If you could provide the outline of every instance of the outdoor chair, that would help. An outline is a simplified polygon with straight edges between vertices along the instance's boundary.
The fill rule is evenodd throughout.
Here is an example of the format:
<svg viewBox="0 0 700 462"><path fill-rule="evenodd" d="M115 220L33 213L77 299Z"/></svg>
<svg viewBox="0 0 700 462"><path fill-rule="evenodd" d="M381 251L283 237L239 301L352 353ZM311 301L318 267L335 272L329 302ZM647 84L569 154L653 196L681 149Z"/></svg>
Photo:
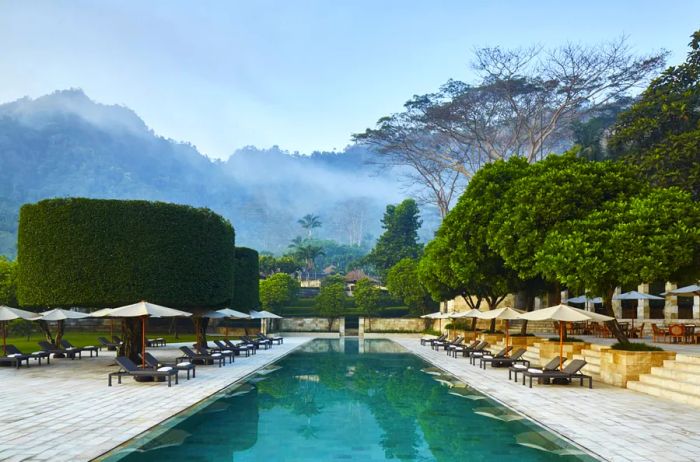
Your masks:
<svg viewBox="0 0 700 462"><path fill-rule="evenodd" d="M50 362L50 354L43 351L39 351L33 352L29 354L25 354L12 344L6 345L6 350L8 354L27 356L31 359L37 360L40 366L42 359L46 359L48 365Z"/></svg>
<svg viewBox="0 0 700 462"><path fill-rule="evenodd" d="M654 323L651 324L652 332L652 342L666 342L666 340L668 336L668 330L666 329L660 328ZM657 340L660 339L662 340Z"/></svg>
<svg viewBox="0 0 700 462"><path fill-rule="evenodd" d="M532 369L528 361L527 364L515 364L509 368L509 380L512 378L516 383L518 380L518 374ZM551 371L558 370L561 360L560 356L556 356L541 368L536 370L544 371Z"/></svg>
<svg viewBox="0 0 700 462"><path fill-rule="evenodd" d="M174 363L162 363L150 353L146 352L145 355L143 354L140 355L145 361L147 365L157 370L157 369L165 367L170 367L178 371L186 371L187 375L187 380L191 379L190 378L190 370L192 374L192 378L196 378L196 366L193 362L186 361Z"/></svg>
<svg viewBox="0 0 700 462"><path fill-rule="evenodd" d="M697 343L696 330L696 325L687 324L685 325L685 329L684 342L687 343Z"/></svg>
<svg viewBox="0 0 700 462"><path fill-rule="evenodd" d="M253 339L248 336L242 336L241 339L243 343L253 345L256 349L260 349L262 346L265 350L271 347L270 342L264 342L258 341Z"/></svg>
<svg viewBox="0 0 700 462"><path fill-rule="evenodd" d="M529 379L529 387L532 388L533 378L537 378L539 383L549 383L568 384L575 379L580 379L580 386L583 386L584 380L588 380L589 388L592 388L592 377L584 374L579 371L587 364L585 360L577 359L571 361L560 371L543 371L536 369L527 369L523 374L523 385L525 385L525 380L527 376Z"/></svg>
<svg viewBox="0 0 700 462"><path fill-rule="evenodd" d="M218 354L224 357L229 359L229 363L233 363L235 354L231 349L209 348L208 346L202 347L197 347L195 344L195 349L198 354L209 355L214 355Z"/></svg>
<svg viewBox="0 0 700 462"><path fill-rule="evenodd" d="M27 367L29 367L29 359L32 357L29 355L25 355L20 352L14 351L10 348L13 345L6 345L7 352L7 356L0 356L0 363L5 364L9 364L13 367L19 369L23 362L24 362Z"/></svg>
<svg viewBox="0 0 700 462"><path fill-rule="evenodd" d="M112 335L112 338L114 342L120 344L120 346L123 342L122 339L118 336L114 335Z"/></svg>
<svg viewBox="0 0 700 462"><path fill-rule="evenodd" d="M442 347L446 350L451 346L456 346L460 345L463 341L463 337L462 336L458 336L452 341L444 340L440 342L434 342L433 347L433 349L439 351L440 347Z"/></svg>
<svg viewBox="0 0 700 462"><path fill-rule="evenodd" d="M629 333L629 337L632 338L643 338L644 334L644 331L645 323L643 323L638 327L636 327L630 328Z"/></svg>
<svg viewBox="0 0 700 462"><path fill-rule="evenodd" d="M62 347L69 351L73 351L77 350L82 352L86 351L90 353L90 357L92 357L94 352L96 357L100 356L98 355L99 348L95 346L90 345L90 346L81 347L77 347L73 345L66 339L62 339L61 342Z"/></svg>
<svg viewBox="0 0 700 462"><path fill-rule="evenodd" d="M529 361L520 358L526 353L526 349L520 348L507 357L500 357L496 356L492 357L485 356L481 357L480 363L480 367L486 369L486 365L490 363L493 367L501 367L512 366L516 364L521 364L529 366Z"/></svg>
<svg viewBox="0 0 700 462"><path fill-rule="evenodd" d="M683 343L685 336L685 326L682 324L671 324L668 329L668 335L670 343Z"/></svg>
<svg viewBox="0 0 700 462"><path fill-rule="evenodd" d="M120 370L116 372L112 372L108 374L108 386L112 387L112 380L113 376L117 376L120 385L122 376L145 377L152 377L154 380L158 378L163 378L167 379L168 387L171 387L171 382L173 375L175 378L175 383L178 384L178 377L177 370L171 367L162 367L155 370L149 369L139 369L135 363L127 357L116 357L115 361L120 366Z"/></svg>
<svg viewBox="0 0 700 462"><path fill-rule="evenodd" d="M450 350L464 344L464 337L462 336L458 336L453 342L443 345L447 355L449 356L450 354ZM439 346L438 349L439 351Z"/></svg>
<svg viewBox="0 0 700 462"><path fill-rule="evenodd" d="M225 364L225 357L220 354L198 354L193 351L187 346L183 346L179 348L185 355L176 359L177 362L184 362L185 360L189 360L195 363L200 362L206 365L208 364L212 364L217 361L220 368Z"/></svg>
<svg viewBox="0 0 700 462"><path fill-rule="evenodd" d="M420 344L423 346L427 345L425 344L429 344L432 346L433 342L437 341L441 341L445 339L447 336L447 334L443 334L438 337L424 338L420 338Z"/></svg>
<svg viewBox="0 0 700 462"><path fill-rule="evenodd" d="M283 344L284 338L282 337L272 337L265 335L261 333L257 333L258 338L270 341L271 343L275 343L279 345Z"/></svg>
<svg viewBox="0 0 700 462"><path fill-rule="evenodd" d="M491 359L496 358L505 358L508 353L512 350L512 345L504 348L498 352L494 355L488 350L484 350L480 352L475 352L470 355L470 363L475 366L477 357L480 361L479 367L481 367L481 361L485 358Z"/></svg>
<svg viewBox="0 0 700 462"><path fill-rule="evenodd" d="M250 355L250 350L248 347L244 348L241 348L232 344L226 343L220 340L214 340L213 342L216 344L219 350L227 350L231 351L236 355L241 355L244 351L247 357Z"/></svg>
<svg viewBox="0 0 700 462"><path fill-rule="evenodd" d="M42 350L49 354L54 354L54 358L58 354L64 355L68 357L72 360L74 360L77 353L78 359L82 359L82 351L78 350L67 350L63 348L58 348L46 341L39 341L38 343Z"/></svg>
<svg viewBox="0 0 700 462"><path fill-rule="evenodd" d="M224 344L230 349L241 354L245 352L246 358L252 354L256 354L256 350L254 345L250 344L241 343L235 344L230 340L227 339L220 341Z"/></svg>
<svg viewBox="0 0 700 462"><path fill-rule="evenodd" d="M453 357L457 358L457 353L460 352L462 353L463 357L467 357L474 353L484 351L489 345L489 343L485 341L481 341L470 347L461 348L457 348L452 350Z"/></svg>
<svg viewBox="0 0 700 462"><path fill-rule="evenodd" d="M166 346L166 340L161 337L157 337L159 338L147 339L146 342L148 347L155 347Z"/></svg>
<svg viewBox="0 0 700 462"><path fill-rule="evenodd" d="M103 348L107 348L108 350L113 351L117 349L120 345L119 343L114 342L110 342L107 338L103 337L98 337L98 340L100 344L99 347Z"/></svg>

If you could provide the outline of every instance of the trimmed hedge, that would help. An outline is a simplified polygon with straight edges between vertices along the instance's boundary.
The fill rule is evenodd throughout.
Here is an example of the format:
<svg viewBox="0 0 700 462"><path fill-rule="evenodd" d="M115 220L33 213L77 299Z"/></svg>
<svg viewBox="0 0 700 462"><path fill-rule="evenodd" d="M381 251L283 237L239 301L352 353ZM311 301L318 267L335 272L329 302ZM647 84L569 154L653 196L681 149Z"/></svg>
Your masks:
<svg viewBox="0 0 700 462"><path fill-rule="evenodd" d="M260 271L259 270L259 256L256 250L244 247L235 247L235 284L232 308L239 310L246 311L253 309L258 309L260 305L259 294Z"/></svg>
<svg viewBox="0 0 700 462"><path fill-rule="evenodd" d="M46 200L23 206L20 211L18 235L18 299L21 306L62 307L75 306L98 307L118 306L144 300L177 308L207 308L229 305L234 289L234 229L228 221L209 210L161 202L109 200L70 198Z"/></svg>

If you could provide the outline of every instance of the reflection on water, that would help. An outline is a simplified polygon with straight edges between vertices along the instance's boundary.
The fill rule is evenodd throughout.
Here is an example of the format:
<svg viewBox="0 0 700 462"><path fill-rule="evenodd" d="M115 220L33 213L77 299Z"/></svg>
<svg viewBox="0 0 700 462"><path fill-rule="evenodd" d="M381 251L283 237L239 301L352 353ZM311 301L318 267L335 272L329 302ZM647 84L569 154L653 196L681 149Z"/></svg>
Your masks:
<svg viewBox="0 0 700 462"><path fill-rule="evenodd" d="M319 339L307 344L273 365L265 368L244 383L234 385L193 414L152 434L159 436L138 441L131 447L111 456L108 460L143 461L161 460L182 461L319 461L344 460L375 461L393 459L405 461L453 461L474 460L563 461L592 459L508 409L504 408L443 371L430 365L388 340L343 340Z"/></svg>

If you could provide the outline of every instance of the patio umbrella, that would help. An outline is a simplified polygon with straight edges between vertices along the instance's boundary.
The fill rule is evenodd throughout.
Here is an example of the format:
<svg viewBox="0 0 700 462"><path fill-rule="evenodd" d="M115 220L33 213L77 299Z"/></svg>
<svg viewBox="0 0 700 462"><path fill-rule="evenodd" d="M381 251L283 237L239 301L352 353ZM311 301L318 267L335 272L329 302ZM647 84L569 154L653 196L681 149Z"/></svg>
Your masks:
<svg viewBox="0 0 700 462"><path fill-rule="evenodd" d="M7 326L9 321L16 319L35 320L39 315L36 313L34 313L23 310L2 305L0 308L0 322L2 322L3 348L3 355L6 355L6 348Z"/></svg>
<svg viewBox="0 0 700 462"><path fill-rule="evenodd" d="M96 311L89 314L90 317L108 317L114 309L110 308L105 308ZM110 337L113 337L114 323L114 319L110 319Z"/></svg>
<svg viewBox="0 0 700 462"><path fill-rule="evenodd" d="M667 295L688 296L696 296L700 295L700 285L696 284L691 285L680 288L666 292L664 292L660 295Z"/></svg>
<svg viewBox="0 0 700 462"><path fill-rule="evenodd" d="M571 298L569 298L565 301L568 303L584 303L591 302L595 304L599 304L604 302L603 301L601 297L587 297L586 294Z"/></svg>
<svg viewBox="0 0 700 462"><path fill-rule="evenodd" d="M630 291L613 296L613 300L663 300L663 297L657 296L651 294L641 293L637 291Z"/></svg>
<svg viewBox="0 0 700 462"><path fill-rule="evenodd" d="M609 321L615 319L611 317L594 313L579 309L564 304L560 304L548 308L537 310L519 315L519 319L531 320L535 321L550 320L559 321L560 347L560 370L563 365L563 336L564 322L576 322L592 320L597 321Z"/></svg>
<svg viewBox="0 0 700 462"><path fill-rule="evenodd" d="M39 317L34 319L39 321L57 322L57 329L58 331L56 340L58 341L59 337L63 335L63 325L66 319L83 319L89 317L89 314L63 309L54 309L42 312L41 312Z"/></svg>
<svg viewBox="0 0 700 462"><path fill-rule="evenodd" d="M520 319L520 317L523 313L522 311L514 309L510 307L505 307L483 312L479 312L478 317L482 319L501 319L505 321L505 328L506 338L505 345L507 350L509 343L509 321L515 319ZM505 354L508 356L508 353Z"/></svg>
<svg viewBox="0 0 700 462"><path fill-rule="evenodd" d="M227 318L236 319L251 319L250 315L245 313L228 308L224 308L216 311L218 313L222 315ZM226 337L228 337L228 326L226 326Z"/></svg>
<svg viewBox="0 0 700 462"><path fill-rule="evenodd" d="M440 332L442 332L442 319L449 319L452 315L452 313L433 312L435 313L431 313L424 315L422 315L421 318L434 319L439 319L440 321L439 325L440 329Z"/></svg>
<svg viewBox="0 0 700 462"><path fill-rule="evenodd" d="M142 324L142 352L145 353L146 349L146 319L150 317L190 317L192 313L182 311L142 301L135 304L125 306L113 309L109 315L111 317L137 317L141 318ZM142 367L145 368L145 354L142 354Z"/></svg>
<svg viewBox="0 0 700 462"><path fill-rule="evenodd" d="M282 317L268 311L264 310L260 311L250 310L250 319L261 319L261 331L265 334L267 331L267 319L282 319ZM263 323L265 323L265 330L263 331Z"/></svg>

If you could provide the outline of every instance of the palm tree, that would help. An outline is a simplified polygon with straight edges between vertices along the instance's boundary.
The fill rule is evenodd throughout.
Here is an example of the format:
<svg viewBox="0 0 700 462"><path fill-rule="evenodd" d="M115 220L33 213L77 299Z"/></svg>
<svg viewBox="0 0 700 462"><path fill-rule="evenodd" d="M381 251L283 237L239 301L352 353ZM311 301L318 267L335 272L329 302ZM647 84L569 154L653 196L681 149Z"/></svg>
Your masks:
<svg viewBox="0 0 700 462"><path fill-rule="evenodd" d="M322 224L318 215L308 214L297 221L307 232L307 237L309 240L312 236L312 230L315 228L321 228Z"/></svg>
<svg viewBox="0 0 700 462"><path fill-rule="evenodd" d="M317 246L310 244L306 244L297 247L296 253L299 259L304 260L307 273L307 280L311 270L315 270L315 259L320 256L325 254L321 246Z"/></svg>

